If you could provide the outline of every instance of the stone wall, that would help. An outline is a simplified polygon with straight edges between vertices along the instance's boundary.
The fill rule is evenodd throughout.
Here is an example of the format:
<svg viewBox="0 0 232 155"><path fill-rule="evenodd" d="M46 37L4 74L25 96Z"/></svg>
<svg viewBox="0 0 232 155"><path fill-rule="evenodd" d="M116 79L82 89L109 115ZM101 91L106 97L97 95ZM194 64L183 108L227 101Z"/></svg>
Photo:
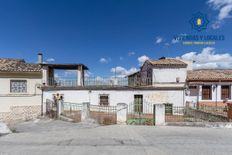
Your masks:
<svg viewBox="0 0 232 155"><path fill-rule="evenodd" d="M39 105L35 105L37 106L11 106L10 108L10 112L1 112L0 115L0 121L9 122L22 120L25 121L34 119L41 115L41 106Z"/></svg>

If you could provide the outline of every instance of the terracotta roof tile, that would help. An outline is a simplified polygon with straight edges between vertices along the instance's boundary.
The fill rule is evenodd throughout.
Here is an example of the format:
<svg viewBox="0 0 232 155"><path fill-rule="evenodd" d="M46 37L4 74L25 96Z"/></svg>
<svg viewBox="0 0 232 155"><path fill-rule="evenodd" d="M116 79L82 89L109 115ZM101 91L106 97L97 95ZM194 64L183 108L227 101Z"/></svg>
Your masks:
<svg viewBox="0 0 232 155"><path fill-rule="evenodd" d="M187 67L187 64L180 60L176 59L166 58L167 59L152 60L148 60L153 66L160 67L170 67L174 66L179 67Z"/></svg>
<svg viewBox="0 0 232 155"><path fill-rule="evenodd" d="M210 70L198 70L188 71L187 78L188 81L205 81L222 80L232 80L232 70L225 70L221 69L221 70L212 69Z"/></svg>
<svg viewBox="0 0 232 155"><path fill-rule="evenodd" d="M6 58L8 59L0 58L0 72L40 72L41 70L41 66L37 64L31 64L27 63L22 59L12 59Z"/></svg>

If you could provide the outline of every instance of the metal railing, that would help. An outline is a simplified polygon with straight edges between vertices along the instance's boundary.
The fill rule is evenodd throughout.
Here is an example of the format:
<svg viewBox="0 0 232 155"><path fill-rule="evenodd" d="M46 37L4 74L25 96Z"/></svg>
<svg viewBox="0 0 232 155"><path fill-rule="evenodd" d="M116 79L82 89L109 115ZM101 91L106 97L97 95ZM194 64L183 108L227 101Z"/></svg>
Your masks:
<svg viewBox="0 0 232 155"><path fill-rule="evenodd" d="M122 86L147 86L152 85L152 79L148 78L140 79L133 79L126 77L85 77L83 82L84 86ZM49 78L47 82L47 83L49 86L72 87L81 86L78 83L77 79L73 79L73 78L70 79L66 77L60 77L58 78Z"/></svg>
<svg viewBox="0 0 232 155"><path fill-rule="evenodd" d="M201 111L217 115L227 116L227 106L221 107L223 106L213 106L203 105L199 105L199 110L201 110Z"/></svg>
<svg viewBox="0 0 232 155"><path fill-rule="evenodd" d="M154 104L146 102L140 103L135 103L133 102L128 105L127 114L127 124L130 125L154 125Z"/></svg>
<svg viewBox="0 0 232 155"><path fill-rule="evenodd" d="M128 78L126 77L86 77L84 80L84 85L87 86L128 86Z"/></svg>
<svg viewBox="0 0 232 155"><path fill-rule="evenodd" d="M51 86L62 86L73 87L78 86L77 81L77 79L73 79L61 78L49 78L48 81L48 85Z"/></svg>
<svg viewBox="0 0 232 155"><path fill-rule="evenodd" d="M174 106L172 107L167 107L169 108L165 110L165 121L168 122L227 122L228 120L226 114L226 112L222 111L222 108L221 111L216 111L215 107L203 106L200 108L194 108L186 106Z"/></svg>
<svg viewBox="0 0 232 155"><path fill-rule="evenodd" d="M70 111L68 112L77 111L81 111L82 109L83 104L81 103L75 103L67 102L63 102L62 105L62 109L63 107L62 111Z"/></svg>
<svg viewBox="0 0 232 155"><path fill-rule="evenodd" d="M94 119L95 120L100 124L108 125L112 124L116 124L117 122L117 107L115 106L106 106L94 105L90 105L90 118Z"/></svg>
<svg viewBox="0 0 232 155"><path fill-rule="evenodd" d="M77 103L63 102L61 106L62 110L60 111L62 111L62 115L66 117L70 118L75 122L80 122L81 120L81 113L83 104L81 103Z"/></svg>

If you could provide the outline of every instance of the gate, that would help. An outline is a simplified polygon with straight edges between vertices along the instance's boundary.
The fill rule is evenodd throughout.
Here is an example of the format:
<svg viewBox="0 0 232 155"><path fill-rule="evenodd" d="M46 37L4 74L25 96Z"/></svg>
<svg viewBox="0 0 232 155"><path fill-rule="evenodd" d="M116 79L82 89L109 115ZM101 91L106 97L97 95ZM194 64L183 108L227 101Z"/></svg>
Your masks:
<svg viewBox="0 0 232 155"><path fill-rule="evenodd" d="M62 108L61 112L62 111L61 115L65 116L66 117L70 118L74 121L72 122L81 122L81 116L82 108L83 104L81 103L77 103L63 102L62 105L61 109Z"/></svg>
<svg viewBox="0 0 232 155"><path fill-rule="evenodd" d="M137 102L138 103L133 102L128 105L127 120L127 124L130 125L154 125L155 121L154 114L154 104L145 102L143 103L142 104Z"/></svg>
<svg viewBox="0 0 232 155"><path fill-rule="evenodd" d="M90 118L91 118L95 120L100 124L108 125L113 124L117 124L117 107L115 106L108 106L94 105L90 105L90 114L89 112Z"/></svg>
<svg viewBox="0 0 232 155"><path fill-rule="evenodd" d="M46 115L51 118L57 118L57 105L54 101L47 99L46 100Z"/></svg>

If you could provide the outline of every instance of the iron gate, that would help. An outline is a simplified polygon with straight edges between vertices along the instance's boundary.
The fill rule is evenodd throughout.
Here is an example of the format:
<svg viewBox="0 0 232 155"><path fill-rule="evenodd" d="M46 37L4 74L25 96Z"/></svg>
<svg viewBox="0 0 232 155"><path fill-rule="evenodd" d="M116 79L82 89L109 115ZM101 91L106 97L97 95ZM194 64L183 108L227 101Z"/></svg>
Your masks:
<svg viewBox="0 0 232 155"><path fill-rule="evenodd" d="M128 105L127 120L127 124L130 125L153 125L155 124L154 109L155 111L154 104L145 102L141 103L143 104L134 102Z"/></svg>
<svg viewBox="0 0 232 155"><path fill-rule="evenodd" d="M113 124L117 124L117 107L115 106L108 106L94 105L90 105L90 118L94 119L95 120L100 124L108 125Z"/></svg>
<svg viewBox="0 0 232 155"><path fill-rule="evenodd" d="M72 122L80 122L81 120L81 116L82 108L83 104L81 103L77 103L63 102L61 106L62 110L61 109L62 113L60 114L66 117L70 118L74 121Z"/></svg>
<svg viewBox="0 0 232 155"><path fill-rule="evenodd" d="M46 100L46 115L51 118L57 118L57 105L54 101L47 99Z"/></svg>

